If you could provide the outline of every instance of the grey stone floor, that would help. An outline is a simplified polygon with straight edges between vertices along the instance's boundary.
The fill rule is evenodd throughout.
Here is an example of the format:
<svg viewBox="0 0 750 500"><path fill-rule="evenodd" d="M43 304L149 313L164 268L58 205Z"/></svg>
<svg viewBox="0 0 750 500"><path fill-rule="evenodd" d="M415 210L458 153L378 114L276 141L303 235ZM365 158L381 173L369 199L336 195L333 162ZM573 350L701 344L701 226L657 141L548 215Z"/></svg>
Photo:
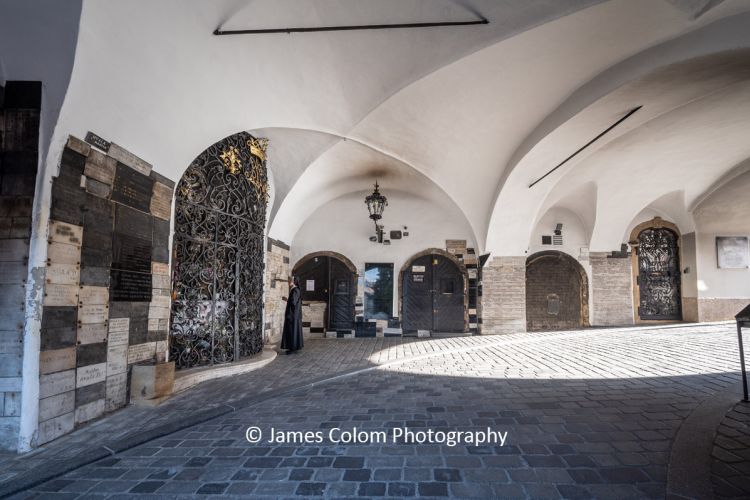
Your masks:
<svg viewBox="0 0 750 500"><path fill-rule="evenodd" d="M144 444L69 473L15 497L100 498L140 495L169 498L216 494L275 498L308 496L345 497L408 496L486 498L664 498L671 441L683 420L705 399L737 382L736 333L731 325L708 325L695 327L616 329L399 342L388 339L323 340L311 343L299 355L283 356L263 370L197 387L157 409L126 409L97 424L120 433L119 425L155 425L217 401L238 403L246 393L273 391L306 380L368 367L372 369L282 394ZM327 439L330 428L353 429L384 430L389 438L393 429L461 431L492 429L508 432L506 446L393 443L336 444ZM258 426L267 438L272 429L322 432L321 444L249 444L244 435L248 426ZM69 439L77 443L92 430L83 428ZM157 424L144 424L153 415Z"/></svg>
<svg viewBox="0 0 750 500"><path fill-rule="evenodd" d="M712 481L714 488L714 492L717 498L750 498L750 403L744 402L739 402L727 413L717 431L712 456Z"/></svg>

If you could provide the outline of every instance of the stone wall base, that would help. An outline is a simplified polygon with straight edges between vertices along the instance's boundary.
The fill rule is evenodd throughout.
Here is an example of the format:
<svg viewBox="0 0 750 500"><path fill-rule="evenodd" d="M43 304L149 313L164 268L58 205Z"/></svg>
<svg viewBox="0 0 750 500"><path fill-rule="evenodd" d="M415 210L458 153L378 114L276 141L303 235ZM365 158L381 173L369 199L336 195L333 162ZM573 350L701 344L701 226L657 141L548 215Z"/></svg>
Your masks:
<svg viewBox="0 0 750 500"><path fill-rule="evenodd" d="M750 303L750 298L697 298L698 321L702 322L706 322L730 320L734 320L735 315Z"/></svg>
<svg viewBox="0 0 750 500"><path fill-rule="evenodd" d="M591 324L595 326L615 326L632 325L634 322L631 260L629 256L613 257L611 253L599 252L591 252L589 256L592 271L592 291L591 295L592 309Z"/></svg>

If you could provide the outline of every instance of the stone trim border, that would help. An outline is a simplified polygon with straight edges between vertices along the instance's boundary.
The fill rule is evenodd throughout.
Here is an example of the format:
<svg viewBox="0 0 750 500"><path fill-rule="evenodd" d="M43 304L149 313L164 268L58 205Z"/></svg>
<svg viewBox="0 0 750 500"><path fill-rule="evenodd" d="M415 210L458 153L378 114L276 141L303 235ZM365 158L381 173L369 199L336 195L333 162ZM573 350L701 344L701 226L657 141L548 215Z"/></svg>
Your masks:
<svg viewBox="0 0 750 500"><path fill-rule="evenodd" d="M711 476L712 453L717 430L727 412L741 399L741 389L739 384L733 384L727 388L714 394L702 402L681 424L673 441L668 464L666 498L673 499L714 498Z"/></svg>
<svg viewBox="0 0 750 500"><path fill-rule="evenodd" d="M112 457L119 453L179 431L266 401L278 397L289 395L301 390L394 365L451 354L463 353L495 346L532 342L543 342L551 338L564 338L574 336L585 336L602 333L604 331L643 330L658 330L671 328L702 327L713 324L730 324L734 322L720 321L722 322L661 325L650 326L605 328L554 332L522 333L515 335L498 336L492 341L472 346L455 348L407 357L363 368L355 368L330 376L325 376L289 386L281 390L253 396L240 400L235 406L223 405L209 410L197 411L190 416L149 430L135 432L115 441L86 450L71 458L50 463L41 464L0 485L0 499L26 490L103 459ZM669 474L667 486L668 497L670 491L672 470L670 457ZM712 433L707 458L710 466L710 453L713 443ZM686 431L685 439L694 437ZM708 474L708 483L710 488L710 468ZM697 409L687 418L692 419ZM720 422L726 410L718 418ZM689 453L696 452L694 446ZM675 437L674 445L680 436ZM678 495L670 498L682 498ZM708 400L698 407L702 407Z"/></svg>
<svg viewBox="0 0 750 500"><path fill-rule="evenodd" d="M276 358L277 354L276 350L265 348L258 356L254 356L247 360L219 365L211 367L200 367L176 372L175 375L173 394L181 392L208 380L246 373L263 367L270 363Z"/></svg>

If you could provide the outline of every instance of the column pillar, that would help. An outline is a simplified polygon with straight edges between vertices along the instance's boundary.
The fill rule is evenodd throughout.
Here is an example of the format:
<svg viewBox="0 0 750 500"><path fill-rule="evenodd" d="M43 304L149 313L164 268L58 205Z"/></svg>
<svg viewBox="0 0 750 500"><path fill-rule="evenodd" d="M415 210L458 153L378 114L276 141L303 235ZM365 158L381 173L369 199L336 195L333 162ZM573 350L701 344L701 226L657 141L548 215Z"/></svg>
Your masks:
<svg viewBox="0 0 750 500"><path fill-rule="evenodd" d="M634 324L631 258L629 252L619 252L591 252L589 256L592 275L592 292L591 297L592 307L591 326L618 326Z"/></svg>
<svg viewBox="0 0 750 500"><path fill-rule="evenodd" d="M525 300L526 256L500 256L492 259L482 270L482 334L504 334L522 332L526 332L526 304Z"/></svg>

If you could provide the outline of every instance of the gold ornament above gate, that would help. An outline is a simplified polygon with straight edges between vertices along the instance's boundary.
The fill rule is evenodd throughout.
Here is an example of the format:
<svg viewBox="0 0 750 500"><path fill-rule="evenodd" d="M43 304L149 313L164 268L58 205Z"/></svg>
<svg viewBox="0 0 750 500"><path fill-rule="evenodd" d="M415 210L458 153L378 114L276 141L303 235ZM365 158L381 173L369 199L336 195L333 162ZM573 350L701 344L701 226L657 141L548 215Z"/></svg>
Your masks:
<svg viewBox="0 0 750 500"><path fill-rule="evenodd" d="M236 147L232 146L219 155L219 157L223 162L225 166L230 173L234 175L238 173L241 169L241 161L239 156L239 152Z"/></svg>
<svg viewBox="0 0 750 500"><path fill-rule="evenodd" d="M251 154L261 159L261 161L266 161L266 151L268 146L269 140L265 138L253 138L248 139L247 144Z"/></svg>

